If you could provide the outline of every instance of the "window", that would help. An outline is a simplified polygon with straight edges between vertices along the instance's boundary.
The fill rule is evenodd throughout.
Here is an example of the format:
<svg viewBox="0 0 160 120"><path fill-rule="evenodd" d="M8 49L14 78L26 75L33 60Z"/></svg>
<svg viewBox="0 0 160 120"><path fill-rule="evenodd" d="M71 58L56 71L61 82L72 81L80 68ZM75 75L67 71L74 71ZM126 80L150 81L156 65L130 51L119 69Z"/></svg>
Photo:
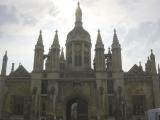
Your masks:
<svg viewBox="0 0 160 120"><path fill-rule="evenodd" d="M22 96L12 96L12 110L13 114L18 115L23 115L24 111L24 97Z"/></svg>
<svg viewBox="0 0 160 120"><path fill-rule="evenodd" d="M109 94L113 94L113 90L114 92L113 87L113 80L107 80L107 93Z"/></svg>
<svg viewBox="0 0 160 120"><path fill-rule="evenodd" d="M138 96L133 96L133 111L134 115L143 115L144 113L144 108L145 100L145 96L143 95L136 95Z"/></svg>
<svg viewBox="0 0 160 120"><path fill-rule="evenodd" d="M70 64L72 63L72 46L70 45L68 45L67 50L67 63Z"/></svg>
<svg viewBox="0 0 160 120"><path fill-rule="evenodd" d="M68 59L67 63L70 64L72 63L72 57L70 56L66 58Z"/></svg>
<svg viewBox="0 0 160 120"><path fill-rule="evenodd" d="M48 92L48 80L42 80L41 87L41 93L43 94L47 94Z"/></svg>
<svg viewBox="0 0 160 120"><path fill-rule="evenodd" d="M84 63L88 65L89 63L89 46L87 45L85 45L84 54Z"/></svg>
<svg viewBox="0 0 160 120"><path fill-rule="evenodd" d="M113 105L114 97L113 96L109 96L108 99L108 105L109 109L108 107L109 111L107 112L109 112L109 116L113 116Z"/></svg>
<svg viewBox="0 0 160 120"><path fill-rule="evenodd" d="M75 55L75 66L81 66L82 64L82 57L77 55Z"/></svg>
<svg viewBox="0 0 160 120"><path fill-rule="evenodd" d="M77 43L76 45L75 43L75 49L74 47L75 53L75 66L81 66L82 64L82 48L81 47L82 45Z"/></svg>

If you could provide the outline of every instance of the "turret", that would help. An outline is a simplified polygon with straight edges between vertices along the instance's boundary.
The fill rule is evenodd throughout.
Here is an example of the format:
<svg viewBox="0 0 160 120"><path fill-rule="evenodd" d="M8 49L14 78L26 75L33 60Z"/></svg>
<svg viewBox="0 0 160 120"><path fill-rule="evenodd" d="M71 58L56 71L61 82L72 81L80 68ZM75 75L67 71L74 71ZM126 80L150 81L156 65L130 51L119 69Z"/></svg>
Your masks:
<svg viewBox="0 0 160 120"><path fill-rule="evenodd" d="M7 63L8 59L7 55L7 51L6 51L4 56L3 57L2 67L1 72L1 76L6 76Z"/></svg>
<svg viewBox="0 0 160 120"><path fill-rule="evenodd" d="M43 70L44 56L44 49L42 37L42 33L40 30L40 32L37 43L35 46L35 51L34 60L34 64L33 71L35 72L39 72Z"/></svg>
<svg viewBox="0 0 160 120"><path fill-rule="evenodd" d="M124 79L122 70L122 66L121 53L121 48L117 35L115 28L114 31L112 46L112 77L114 81L114 91L116 95L116 99L119 100L120 100L119 97L122 96L120 97L124 96L125 92L124 85Z"/></svg>
<svg viewBox="0 0 160 120"><path fill-rule="evenodd" d="M58 31L56 29L54 39L51 47L51 51L52 49L56 49L60 50L60 47L58 35Z"/></svg>
<svg viewBox="0 0 160 120"><path fill-rule="evenodd" d="M153 54L153 50L151 49L150 59L151 63L151 73L153 74L157 74L156 65L155 59L155 55Z"/></svg>
<svg viewBox="0 0 160 120"><path fill-rule="evenodd" d="M64 55L63 48L62 48L60 56L60 69L62 72L65 68L65 60Z"/></svg>
<svg viewBox="0 0 160 120"><path fill-rule="evenodd" d="M155 58L155 54L154 56L153 51L151 48L150 61L150 72L152 76L152 80L153 90L154 101L155 107L159 107L160 105L160 99L159 90L160 92L159 83L159 79L157 75L156 65Z"/></svg>
<svg viewBox="0 0 160 120"><path fill-rule="evenodd" d="M112 68L113 72L117 72L122 71L122 67L121 52L121 47L119 43L118 37L117 36L116 31L114 28L114 33L112 47Z"/></svg>
<svg viewBox="0 0 160 120"><path fill-rule="evenodd" d="M58 31L56 30L53 42L51 46L51 48L49 54L49 65L51 68L50 69L52 72L59 71L59 69L60 65L59 67L60 59L60 48L58 35Z"/></svg>
<svg viewBox="0 0 160 120"><path fill-rule="evenodd" d="M100 34L100 30L98 30L97 41L95 47L95 67L96 71L104 71L105 69L105 65L104 50L104 45L102 41L101 35Z"/></svg>
<svg viewBox="0 0 160 120"><path fill-rule="evenodd" d="M151 73L151 62L149 56L145 65L145 71L149 73Z"/></svg>
<svg viewBox="0 0 160 120"><path fill-rule="evenodd" d="M14 71L14 63L12 63L11 72L12 74Z"/></svg>
<svg viewBox="0 0 160 120"><path fill-rule="evenodd" d="M111 71L112 69L112 56L110 48L108 48L107 60L106 63L107 67L107 71Z"/></svg>
<svg viewBox="0 0 160 120"><path fill-rule="evenodd" d="M141 60L139 63L139 67L143 72L143 68L141 64Z"/></svg>

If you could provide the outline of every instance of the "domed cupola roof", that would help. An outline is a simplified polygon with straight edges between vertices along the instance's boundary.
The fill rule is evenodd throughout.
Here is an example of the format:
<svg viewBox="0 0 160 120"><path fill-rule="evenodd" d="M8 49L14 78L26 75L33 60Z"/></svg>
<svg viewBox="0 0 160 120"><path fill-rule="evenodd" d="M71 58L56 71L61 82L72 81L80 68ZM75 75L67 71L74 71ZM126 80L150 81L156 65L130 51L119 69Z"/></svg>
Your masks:
<svg viewBox="0 0 160 120"><path fill-rule="evenodd" d="M88 42L92 41L90 40L90 36L88 32L83 28L82 23L82 10L81 10L79 2L78 1L78 6L76 10L75 17L76 17L75 24L75 28L74 26L73 30L70 31L67 36L67 42L73 41L76 40L83 40Z"/></svg>
<svg viewBox="0 0 160 120"><path fill-rule="evenodd" d="M90 38L90 37L89 33L85 30L84 31L83 27L74 27L74 29L68 33L67 38L67 40L68 42L74 40L85 40L89 42L91 41Z"/></svg>

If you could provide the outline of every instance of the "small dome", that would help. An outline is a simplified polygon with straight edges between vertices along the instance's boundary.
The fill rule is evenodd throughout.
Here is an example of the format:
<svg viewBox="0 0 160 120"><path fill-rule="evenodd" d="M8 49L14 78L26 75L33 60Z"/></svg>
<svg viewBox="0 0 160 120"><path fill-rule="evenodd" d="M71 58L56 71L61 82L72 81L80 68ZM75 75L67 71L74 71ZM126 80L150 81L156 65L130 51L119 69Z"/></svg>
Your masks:
<svg viewBox="0 0 160 120"><path fill-rule="evenodd" d="M92 41L90 40L90 36L89 34L85 29L84 31L83 27L74 27L74 29L68 33L67 38L68 43L70 41L75 40L79 38L81 39L79 40L87 40L88 42Z"/></svg>

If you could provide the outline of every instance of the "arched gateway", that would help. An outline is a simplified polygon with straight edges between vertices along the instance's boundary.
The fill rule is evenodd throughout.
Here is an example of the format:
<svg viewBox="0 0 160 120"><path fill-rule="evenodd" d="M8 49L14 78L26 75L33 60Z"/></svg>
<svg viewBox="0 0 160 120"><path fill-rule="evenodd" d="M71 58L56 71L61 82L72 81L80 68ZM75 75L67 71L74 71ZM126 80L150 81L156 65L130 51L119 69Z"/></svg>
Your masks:
<svg viewBox="0 0 160 120"><path fill-rule="evenodd" d="M85 99L78 98L74 98L70 100L69 100L66 105L66 117L67 119L65 120L88 120L88 105L87 101L83 100Z"/></svg>

